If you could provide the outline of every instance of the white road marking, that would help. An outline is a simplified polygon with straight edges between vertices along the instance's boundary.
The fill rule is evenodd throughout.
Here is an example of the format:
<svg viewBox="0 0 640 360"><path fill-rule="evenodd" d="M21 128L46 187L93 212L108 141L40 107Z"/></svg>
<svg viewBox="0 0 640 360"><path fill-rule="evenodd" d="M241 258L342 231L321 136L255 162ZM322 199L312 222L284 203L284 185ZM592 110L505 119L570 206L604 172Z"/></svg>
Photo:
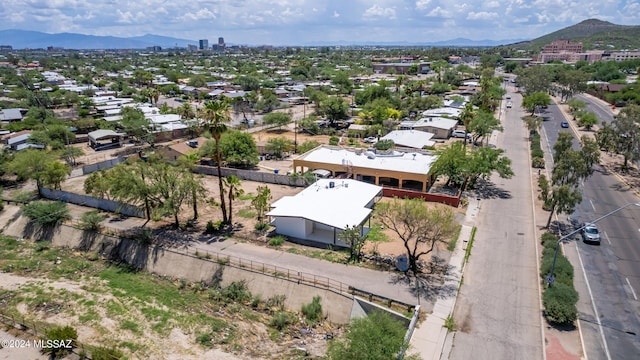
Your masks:
<svg viewBox="0 0 640 360"><path fill-rule="evenodd" d="M612 244L606 232L603 232L603 234L610 246Z"/></svg>
<svg viewBox="0 0 640 360"><path fill-rule="evenodd" d="M635 300L639 300L638 299L634 290L631 284L630 283L629 279L625 277L627 283L630 289Z"/></svg>
<svg viewBox="0 0 640 360"><path fill-rule="evenodd" d="M580 264L585 280L589 296L593 309L594 313L601 337L607 359L610 360L612 359L609 351L606 339L604 335L603 327L596 307L592 292L583 262L580 253L579 248L580 247L576 246L576 250Z"/></svg>
<svg viewBox="0 0 640 360"><path fill-rule="evenodd" d="M594 211L596 210L594 204L591 199L589 201Z"/></svg>

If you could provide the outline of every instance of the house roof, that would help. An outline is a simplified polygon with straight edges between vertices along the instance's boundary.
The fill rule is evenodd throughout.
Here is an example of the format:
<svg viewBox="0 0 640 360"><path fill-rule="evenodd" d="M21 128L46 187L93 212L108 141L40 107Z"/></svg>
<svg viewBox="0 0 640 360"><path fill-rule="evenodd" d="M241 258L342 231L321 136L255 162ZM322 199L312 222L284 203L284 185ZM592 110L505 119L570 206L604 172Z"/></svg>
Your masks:
<svg viewBox="0 0 640 360"><path fill-rule="evenodd" d="M410 129L428 127L449 130L453 128L457 125L458 120L439 117L430 117L428 118L422 118L416 121L403 121L400 125L401 128Z"/></svg>
<svg viewBox="0 0 640 360"><path fill-rule="evenodd" d="M344 229L348 226L358 226L370 215L372 209L365 207L382 191L382 187L350 179L339 180L333 179L320 179L296 195L284 197L272 204L273 209L266 215L277 217L293 217L306 219L340 229Z"/></svg>
<svg viewBox="0 0 640 360"><path fill-rule="evenodd" d="M434 146L435 142L430 140L434 135L434 134L422 131L406 130L394 130L380 139L383 140L392 140L396 145L401 146L414 148L419 149L429 146Z"/></svg>
<svg viewBox="0 0 640 360"><path fill-rule="evenodd" d="M25 109L15 108L10 108L6 109L0 110L0 121L11 121L22 120L23 117L22 112Z"/></svg>
<svg viewBox="0 0 640 360"><path fill-rule="evenodd" d="M188 140L177 143L169 146L169 148L175 151L180 154L185 155L194 152L196 152L198 148L202 146L208 139L204 137L200 137ZM193 141L196 145L196 147L193 147L188 144Z"/></svg>
<svg viewBox="0 0 640 360"><path fill-rule="evenodd" d="M321 146L299 157L298 160L309 161L319 163L338 165L348 165L356 167L394 171L414 174L427 175L433 162L437 159L437 156L419 152L412 152L392 151L387 155L378 155L368 151L359 153L354 150L344 149L336 147L325 146Z"/></svg>
<svg viewBox="0 0 640 360"><path fill-rule="evenodd" d="M102 139L116 137L122 137L126 135L127 134L122 133L118 133L112 130L103 129L99 129L88 133L88 137L94 141L100 140Z"/></svg>

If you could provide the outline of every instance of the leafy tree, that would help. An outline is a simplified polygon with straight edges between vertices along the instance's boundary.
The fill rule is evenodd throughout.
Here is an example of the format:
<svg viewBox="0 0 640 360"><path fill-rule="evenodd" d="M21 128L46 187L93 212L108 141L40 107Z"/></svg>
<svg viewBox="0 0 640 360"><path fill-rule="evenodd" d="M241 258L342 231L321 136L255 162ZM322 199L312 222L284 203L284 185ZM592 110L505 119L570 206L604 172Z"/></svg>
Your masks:
<svg viewBox="0 0 640 360"><path fill-rule="evenodd" d="M26 149L16 153L7 166L7 172L17 175L18 181L23 181L29 179L35 180L38 188L40 190L46 175L47 169L47 165L58 161L54 153L33 149Z"/></svg>
<svg viewBox="0 0 640 360"><path fill-rule="evenodd" d="M394 144L393 140L386 139L378 141L374 144L374 148L381 151L385 151L391 149L395 146L395 142Z"/></svg>
<svg viewBox="0 0 640 360"><path fill-rule="evenodd" d="M323 101L320 105L320 110L327 118L332 125L336 121L347 118L348 115L349 105L343 98L335 97L330 97Z"/></svg>
<svg viewBox="0 0 640 360"><path fill-rule="evenodd" d="M153 135L150 130L150 124L141 110L127 106L127 107L122 108L122 120L120 120L120 124L125 132L130 136L134 137L139 142L145 141L150 144L153 144Z"/></svg>
<svg viewBox="0 0 640 360"><path fill-rule="evenodd" d="M598 124L599 120L596 114L592 112L587 111L583 111L578 113L577 112L578 121L578 125L585 127L587 131L591 130L592 127Z"/></svg>
<svg viewBox="0 0 640 360"><path fill-rule="evenodd" d="M111 171L101 170L96 172L91 173L85 180L83 185L85 193L97 197L106 199L110 199L110 193L111 181L110 177Z"/></svg>
<svg viewBox="0 0 640 360"><path fill-rule="evenodd" d="M270 138L267 142L265 147L268 152L272 154L277 158L282 158L284 152L289 151L293 148L293 141L281 136L279 137Z"/></svg>
<svg viewBox="0 0 640 360"><path fill-rule="evenodd" d="M590 74L580 70L572 69L560 71L556 81L558 85L561 96L561 101L563 101L570 98L574 95L578 93L584 93L587 89L587 83L591 78Z"/></svg>
<svg viewBox="0 0 640 360"><path fill-rule="evenodd" d="M547 93L541 92L528 93L524 98L523 101L523 107L529 111L531 111L531 115L533 116L537 107L542 106L548 106L551 102L551 98Z"/></svg>
<svg viewBox="0 0 640 360"><path fill-rule="evenodd" d="M332 80L332 84L337 87L340 94L350 94L353 88L353 81L349 77L348 72L344 71L338 71L335 75Z"/></svg>
<svg viewBox="0 0 640 360"><path fill-rule="evenodd" d="M251 76L240 76L237 81L237 83L241 86L244 91L259 91L260 89L260 81L257 77Z"/></svg>
<svg viewBox="0 0 640 360"><path fill-rule="evenodd" d="M55 226L71 218L67 203L58 201L54 202L44 201L35 201L25 205L22 209L22 213L41 227L50 227Z"/></svg>
<svg viewBox="0 0 640 360"><path fill-rule="evenodd" d="M526 94L531 94L537 92L547 93L551 89L552 75L545 66L533 66L525 68L519 69L518 68L517 75L518 86L526 92Z"/></svg>
<svg viewBox="0 0 640 360"><path fill-rule="evenodd" d="M320 143L316 141L310 140L304 142L298 146L298 152L302 154L303 154L321 145L320 144Z"/></svg>
<svg viewBox="0 0 640 360"><path fill-rule="evenodd" d="M349 246L350 250L350 256L349 261L360 262L362 255L362 249L364 246L366 241L366 237L362 233L362 226L352 226L354 227L347 226L342 232L337 235L342 240Z"/></svg>
<svg viewBox="0 0 640 360"><path fill-rule="evenodd" d="M256 211L259 224L262 224L266 213L270 207L270 201L272 200L272 196L269 187L265 185L266 186L257 186L257 195L252 199L251 203Z"/></svg>
<svg viewBox="0 0 640 360"><path fill-rule="evenodd" d="M616 131L614 127L608 122L603 123L601 128L599 128L595 135L595 139L600 149L609 152L615 152L617 148L618 144L617 140Z"/></svg>
<svg viewBox="0 0 640 360"><path fill-rule="evenodd" d="M261 94L261 98L257 101L256 107L266 113L270 112L279 107L280 105L280 101L276 95L272 90L266 89L262 89Z"/></svg>
<svg viewBox="0 0 640 360"><path fill-rule="evenodd" d="M479 110L469 124L466 131L472 133L474 142L482 141L486 138L490 137L491 133L495 130L501 130L502 128L499 120L495 118L494 113L484 110Z"/></svg>
<svg viewBox="0 0 640 360"><path fill-rule="evenodd" d="M640 105L629 105L620 111L620 113L614 117L612 124L616 137L616 152L623 155L624 158L623 169L627 170L629 161L635 161L640 160Z"/></svg>
<svg viewBox="0 0 640 360"><path fill-rule="evenodd" d="M259 155L255 141L251 134L239 131L230 131L223 134L220 140L220 149L222 157L228 166L239 168L251 168L258 164L259 160Z"/></svg>
<svg viewBox="0 0 640 360"><path fill-rule="evenodd" d="M573 98L572 98L567 101L567 104L571 113L574 114L574 118L575 118L575 114L585 110L587 106L586 102L583 101L579 99Z"/></svg>
<svg viewBox="0 0 640 360"><path fill-rule="evenodd" d="M514 174L511 168L511 160L503 155L505 150L499 149L494 149L485 147L472 151L469 155L465 164L464 174L465 176L465 187L475 187L477 180L481 178L486 179L495 171L502 178L507 179L511 178Z"/></svg>
<svg viewBox="0 0 640 360"><path fill-rule="evenodd" d="M42 174L42 184L56 189L61 189L61 183L66 180L67 176L71 173L71 167L58 161L54 161L46 164L44 171Z"/></svg>
<svg viewBox="0 0 640 360"><path fill-rule="evenodd" d="M453 212L449 208L440 206L432 208L427 207L422 199L402 199L395 198L390 202L384 202L376 204L375 216L382 224L396 233L402 241L407 254L411 271L416 275L420 272L419 264L420 258L431 253L436 247L438 243L446 244L455 233L457 226Z"/></svg>
<svg viewBox="0 0 640 360"><path fill-rule="evenodd" d="M264 124L269 125L276 125L280 128L288 124L292 121L292 118L290 114L283 112L274 112L264 115L263 120Z"/></svg>
<svg viewBox="0 0 640 360"><path fill-rule="evenodd" d="M228 219L224 195L224 185L223 185L221 165L222 157L221 150L219 145L222 134L227 130L226 124L230 118L230 106L226 101L220 100L214 100L212 101L207 101L204 107L201 111L201 115L209 132L215 141L215 158L217 166L219 183L220 200L223 217L223 223L228 224Z"/></svg>
<svg viewBox="0 0 640 360"><path fill-rule="evenodd" d="M354 319L349 326L344 338L340 340L336 339L331 341L327 354L328 359L333 360L351 359L362 360L382 360L395 359L402 347L406 345L404 341L406 330L402 323L394 319L388 314L381 311L374 311L366 317Z"/></svg>
<svg viewBox="0 0 640 360"><path fill-rule="evenodd" d="M446 187L453 183L463 183L463 167L465 163L467 155L464 145L459 142L454 142L448 147L435 152L438 156L436 160L432 165L430 169L429 174L436 177L443 175L447 177Z"/></svg>

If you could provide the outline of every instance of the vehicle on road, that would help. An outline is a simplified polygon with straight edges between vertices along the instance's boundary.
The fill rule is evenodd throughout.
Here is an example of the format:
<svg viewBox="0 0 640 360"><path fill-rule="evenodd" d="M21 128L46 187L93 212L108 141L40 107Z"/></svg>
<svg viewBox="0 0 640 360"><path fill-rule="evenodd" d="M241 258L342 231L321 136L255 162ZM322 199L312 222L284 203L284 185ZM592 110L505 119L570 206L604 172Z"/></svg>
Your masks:
<svg viewBox="0 0 640 360"><path fill-rule="evenodd" d="M507 108L512 108L512 104L513 105L511 101L508 101L506 105Z"/></svg>
<svg viewBox="0 0 640 360"><path fill-rule="evenodd" d="M583 226L582 233L583 242L588 243L600 244L600 234L599 230L596 226L595 224L589 223L585 223Z"/></svg>
<svg viewBox="0 0 640 360"><path fill-rule="evenodd" d="M509 100L511 99L511 96L510 95L506 95L506 99Z"/></svg>
<svg viewBox="0 0 640 360"><path fill-rule="evenodd" d="M377 138L372 136L373 137L367 137L362 140L366 143L368 143L374 144L378 141Z"/></svg>
<svg viewBox="0 0 640 360"><path fill-rule="evenodd" d="M561 124L561 127L564 128L569 128L569 125L567 121L563 121Z"/></svg>
<svg viewBox="0 0 640 360"><path fill-rule="evenodd" d="M462 130L454 130L451 135L452 137L459 138L464 138L471 139L471 133L467 133L466 131Z"/></svg>

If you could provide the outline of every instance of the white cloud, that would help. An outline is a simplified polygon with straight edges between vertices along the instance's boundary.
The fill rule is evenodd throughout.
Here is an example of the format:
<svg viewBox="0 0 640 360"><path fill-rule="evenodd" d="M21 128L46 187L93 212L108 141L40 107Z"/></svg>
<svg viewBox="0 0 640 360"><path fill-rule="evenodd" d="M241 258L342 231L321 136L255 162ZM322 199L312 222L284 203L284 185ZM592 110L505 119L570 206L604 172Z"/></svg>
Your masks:
<svg viewBox="0 0 640 360"><path fill-rule="evenodd" d="M384 8L376 4L369 8L365 10L365 11L363 15L364 18L377 18L382 17L390 19L395 19L396 17L396 13L395 9L391 8Z"/></svg>
<svg viewBox="0 0 640 360"><path fill-rule="evenodd" d="M425 10L430 5L431 1L432 0L417 0L415 5L417 9L421 10Z"/></svg>
<svg viewBox="0 0 640 360"><path fill-rule="evenodd" d="M333 12L333 17L335 18L340 17L340 13L339 13L336 11Z"/></svg>
<svg viewBox="0 0 640 360"><path fill-rule="evenodd" d="M492 12L470 12L467 17L468 20L490 20L498 18L500 16L496 13Z"/></svg>
<svg viewBox="0 0 640 360"><path fill-rule="evenodd" d="M499 1L493 0L494 1L489 1L484 4L487 8L499 8L501 5Z"/></svg>
<svg viewBox="0 0 640 360"><path fill-rule="evenodd" d="M444 9L439 6L428 13L428 16L435 17L440 17L445 18L450 17L450 13L445 9Z"/></svg>

